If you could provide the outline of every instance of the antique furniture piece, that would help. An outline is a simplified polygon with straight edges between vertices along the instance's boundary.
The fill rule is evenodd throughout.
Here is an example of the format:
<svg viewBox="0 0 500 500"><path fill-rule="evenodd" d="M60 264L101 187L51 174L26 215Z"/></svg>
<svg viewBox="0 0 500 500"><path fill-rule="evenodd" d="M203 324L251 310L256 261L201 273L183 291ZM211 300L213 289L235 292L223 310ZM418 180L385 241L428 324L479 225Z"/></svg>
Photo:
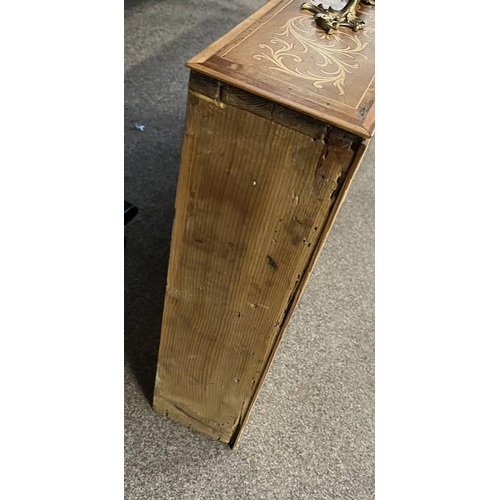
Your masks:
<svg viewBox="0 0 500 500"><path fill-rule="evenodd" d="M287 325L348 190L374 130L374 41L375 7L358 1L336 2L323 28L316 15L329 8L323 5L317 13L299 0L272 0L238 26L187 63L191 70L184 140L178 185L153 407L157 411L234 447L240 436ZM348 4L350 16L341 10Z"/></svg>

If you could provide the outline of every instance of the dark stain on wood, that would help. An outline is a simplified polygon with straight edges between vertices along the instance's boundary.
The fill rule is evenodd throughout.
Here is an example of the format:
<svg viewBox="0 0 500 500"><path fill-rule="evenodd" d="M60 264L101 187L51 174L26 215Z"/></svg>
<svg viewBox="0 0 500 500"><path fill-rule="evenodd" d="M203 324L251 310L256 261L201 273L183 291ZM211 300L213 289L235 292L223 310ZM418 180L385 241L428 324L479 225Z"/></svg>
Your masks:
<svg viewBox="0 0 500 500"><path fill-rule="evenodd" d="M272 268L276 270L278 269L278 265L274 259L269 255L267 257L267 262Z"/></svg>

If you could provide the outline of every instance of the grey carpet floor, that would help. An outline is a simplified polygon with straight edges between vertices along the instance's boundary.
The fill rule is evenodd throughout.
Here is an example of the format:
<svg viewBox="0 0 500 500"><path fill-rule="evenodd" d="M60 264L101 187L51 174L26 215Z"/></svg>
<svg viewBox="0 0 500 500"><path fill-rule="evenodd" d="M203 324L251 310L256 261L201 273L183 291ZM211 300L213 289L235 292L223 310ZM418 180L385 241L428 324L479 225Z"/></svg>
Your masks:
<svg viewBox="0 0 500 500"><path fill-rule="evenodd" d="M264 2L260 0L238 0L226 3L216 0L176 0L156 1L125 0L125 198L139 207L141 212L126 229L125 274L125 499L325 499L362 500L374 498L374 142L370 147L277 354L238 448L234 450L154 413L151 406L175 196L184 121L188 71L184 66L185 61L240 22ZM145 125L144 131L135 130L135 123Z"/></svg>

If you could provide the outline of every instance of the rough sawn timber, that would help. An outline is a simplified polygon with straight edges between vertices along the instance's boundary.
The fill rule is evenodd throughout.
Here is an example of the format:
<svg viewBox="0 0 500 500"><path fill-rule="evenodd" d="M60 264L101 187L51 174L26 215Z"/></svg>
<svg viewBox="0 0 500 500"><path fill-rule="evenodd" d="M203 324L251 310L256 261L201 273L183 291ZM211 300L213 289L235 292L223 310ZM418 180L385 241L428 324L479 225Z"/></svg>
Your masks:
<svg viewBox="0 0 500 500"><path fill-rule="evenodd" d="M332 126L192 71L171 246L154 403L157 411L231 445L235 445L246 422L282 336L367 146L368 141Z"/></svg>

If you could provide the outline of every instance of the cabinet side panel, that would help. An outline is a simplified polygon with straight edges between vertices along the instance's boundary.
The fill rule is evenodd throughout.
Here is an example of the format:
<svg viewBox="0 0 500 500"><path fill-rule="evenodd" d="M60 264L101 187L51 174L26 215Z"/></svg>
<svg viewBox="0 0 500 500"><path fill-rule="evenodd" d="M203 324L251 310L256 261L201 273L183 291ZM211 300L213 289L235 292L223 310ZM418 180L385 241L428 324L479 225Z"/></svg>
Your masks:
<svg viewBox="0 0 500 500"><path fill-rule="evenodd" d="M170 256L154 402L155 410L224 442L232 442L238 434L273 354L315 250L324 233L339 191L355 155L354 143L339 136L325 136L321 129L314 137L194 91L190 90Z"/></svg>

